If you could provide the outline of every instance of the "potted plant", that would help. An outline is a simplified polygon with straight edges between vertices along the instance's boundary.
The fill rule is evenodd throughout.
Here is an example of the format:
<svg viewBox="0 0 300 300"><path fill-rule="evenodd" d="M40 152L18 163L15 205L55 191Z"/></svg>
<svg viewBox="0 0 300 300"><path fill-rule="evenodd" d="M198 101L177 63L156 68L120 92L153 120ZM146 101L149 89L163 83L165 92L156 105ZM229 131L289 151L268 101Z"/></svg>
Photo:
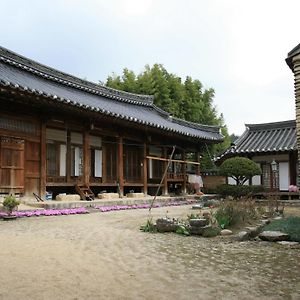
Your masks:
<svg viewBox="0 0 300 300"><path fill-rule="evenodd" d="M12 214L12 213L20 203L14 196L10 195L11 196L6 196L2 204L6 211L7 212L7 216L3 216L3 219L15 219L16 217L16 216Z"/></svg>

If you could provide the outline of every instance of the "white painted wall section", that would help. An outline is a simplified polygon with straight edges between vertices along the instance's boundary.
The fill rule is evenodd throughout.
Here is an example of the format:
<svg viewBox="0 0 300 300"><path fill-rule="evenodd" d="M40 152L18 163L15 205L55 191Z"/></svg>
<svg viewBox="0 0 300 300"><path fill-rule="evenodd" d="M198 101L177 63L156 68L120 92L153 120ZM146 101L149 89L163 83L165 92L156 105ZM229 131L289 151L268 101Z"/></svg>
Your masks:
<svg viewBox="0 0 300 300"><path fill-rule="evenodd" d="M280 191L287 191L289 187L290 178L289 177L289 163L287 162L279 162L279 187Z"/></svg>

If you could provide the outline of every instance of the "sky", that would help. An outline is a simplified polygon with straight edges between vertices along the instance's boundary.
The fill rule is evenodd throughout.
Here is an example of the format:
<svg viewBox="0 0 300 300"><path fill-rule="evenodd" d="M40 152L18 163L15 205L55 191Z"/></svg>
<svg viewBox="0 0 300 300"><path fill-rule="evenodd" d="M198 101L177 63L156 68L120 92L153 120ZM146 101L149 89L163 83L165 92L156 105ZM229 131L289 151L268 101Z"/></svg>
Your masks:
<svg viewBox="0 0 300 300"><path fill-rule="evenodd" d="M245 124L253 124L295 119L295 104L293 74L285 62L288 52L300 43L299 19L300 7L300 0L126 0L5 0L1 0L0 37L0 45L22 55L57 69L94 82L105 82L108 75L113 73L120 74L125 67L139 74L146 64L160 63L170 72L180 76L183 81L187 75L201 81L205 88L213 88L215 92L214 104L219 114L222 113L230 134L240 135L245 129Z"/></svg>

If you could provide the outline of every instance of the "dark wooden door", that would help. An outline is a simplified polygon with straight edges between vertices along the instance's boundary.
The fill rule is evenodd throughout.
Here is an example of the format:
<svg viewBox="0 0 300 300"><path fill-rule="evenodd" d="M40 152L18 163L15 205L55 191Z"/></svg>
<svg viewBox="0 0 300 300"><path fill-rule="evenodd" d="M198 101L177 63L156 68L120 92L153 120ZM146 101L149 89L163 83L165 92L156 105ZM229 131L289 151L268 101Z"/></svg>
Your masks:
<svg viewBox="0 0 300 300"><path fill-rule="evenodd" d="M104 147L103 157L105 158L104 163L104 172L103 176L104 182L110 183L118 181L117 180L117 148L115 144L111 144L107 143Z"/></svg>
<svg viewBox="0 0 300 300"><path fill-rule="evenodd" d="M124 148L124 177L127 182L136 183L141 183L142 181L142 148L138 146L131 146L125 145Z"/></svg>
<svg viewBox="0 0 300 300"><path fill-rule="evenodd" d="M24 140L20 139L13 138L1 137L0 150L0 192L5 193L24 193Z"/></svg>
<svg viewBox="0 0 300 300"><path fill-rule="evenodd" d="M38 142L28 141L28 139L25 143L25 170L24 174L25 186L25 195L30 196L33 192L38 194L39 193L40 181L40 143Z"/></svg>

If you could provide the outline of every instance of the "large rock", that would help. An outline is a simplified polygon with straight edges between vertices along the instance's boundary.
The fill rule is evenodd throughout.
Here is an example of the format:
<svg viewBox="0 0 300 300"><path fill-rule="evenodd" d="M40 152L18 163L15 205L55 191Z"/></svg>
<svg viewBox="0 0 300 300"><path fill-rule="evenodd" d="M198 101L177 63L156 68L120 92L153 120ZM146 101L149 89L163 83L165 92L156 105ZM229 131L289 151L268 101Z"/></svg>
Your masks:
<svg viewBox="0 0 300 300"><path fill-rule="evenodd" d="M161 218L156 220L156 227L158 232L175 232L178 226L178 222L175 220L174 220L167 218Z"/></svg>
<svg viewBox="0 0 300 300"><path fill-rule="evenodd" d="M278 231L264 231L258 235L261 240L273 242L282 241L287 241L291 238L290 237L288 234Z"/></svg>
<svg viewBox="0 0 300 300"><path fill-rule="evenodd" d="M232 234L233 232L231 230L227 229L222 229L224 230L221 230L220 234L223 236L233 235Z"/></svg>
<svg viewBox="0 0 300 300"><path fill-rule="evenodd" d="M281 241L277 242L278 244L286 246L298 246L299 244L299 242L287 241Z"/></svg>
<svg viewBox="0 0 300 300"><path fill-rule="evenodd" d="M212 227L211 225L207 225L202 227L190 226L190 228L189 229L191 234L198 235L203 235L203 233L207 230L211 229Z"/></svg>
<svg viewBox="0 0 300 300"><path fill-rule="evenodd" d="M192 227L203 227L207 225L208 225L208 220L204 218L199 218L197 219L190 219L189 222Z"/></svg>
<svg viewBox="0 0 300 300"><path fill-rule="evenodd" d="M237 241L245 241L250 239L250 233L247 231L242 231L238 233L235 237Z"/></svg>
<svg viewBox="0 0 300 300"><path fill-rule="evenodd" d="M248 227L245 228L248 233L249 231L249 236L250 238L254 238L260 234L262 230L263 226L261 225L262 226Z"/></svg>

